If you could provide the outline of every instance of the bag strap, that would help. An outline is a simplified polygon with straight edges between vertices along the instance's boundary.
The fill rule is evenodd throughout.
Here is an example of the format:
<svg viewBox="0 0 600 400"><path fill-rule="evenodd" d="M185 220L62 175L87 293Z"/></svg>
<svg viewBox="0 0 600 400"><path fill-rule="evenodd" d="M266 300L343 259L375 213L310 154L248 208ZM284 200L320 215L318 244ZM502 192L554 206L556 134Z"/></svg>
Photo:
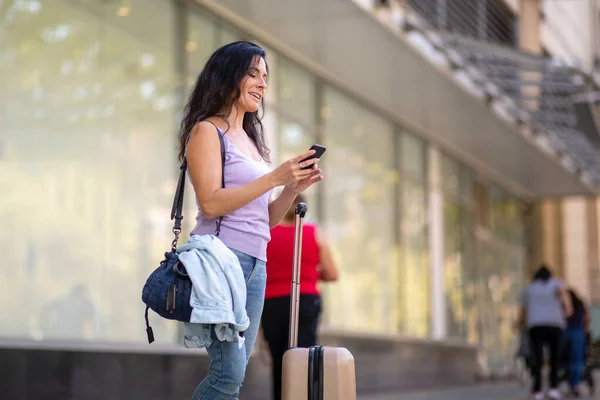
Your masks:
<svg viewBox="0 0 600 400"><path fill-rule="evenodd" d="M172 230L175 236L172 245L172 250L175 251L181 231L183 217L182 213L183 211L184 193L187 168L187 159L184 155L183 161L180 167L180 172L171 213L171 220L174 220L174 225ZM214 123L207 121L214 125L217 131L220 143L221 156L222 188L225 188L225 176L224 172L226 152L223 136ZM217 221L215 235L219 236L223 215Z"/></svg>

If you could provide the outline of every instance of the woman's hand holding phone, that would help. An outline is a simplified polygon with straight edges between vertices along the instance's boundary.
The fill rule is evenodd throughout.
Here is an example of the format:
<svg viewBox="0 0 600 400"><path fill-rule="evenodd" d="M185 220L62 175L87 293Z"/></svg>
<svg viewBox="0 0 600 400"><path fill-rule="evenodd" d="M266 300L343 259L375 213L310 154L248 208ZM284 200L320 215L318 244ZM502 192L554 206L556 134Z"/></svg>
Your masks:
<svg viewBox="0 0 600 400"><path fill-rule="evenodd" d="M320 151L313 146L310 150L300 155L286 161L270 173L275 186L287 186L296 194L301 193L313 184L323 179L322 172L318 167L319 155L323 154L324 150Z"/></svg>
<svg viewBox="0 0 600 400"><path fill-rule="evenodd" d="M310 176L317 168L318 158L307 159L311 156L315 154L315 150L309 150L309 151L288 160L284 162L278 167L270 173L275 186L287 185L295 183Z"/></svg>
<svg viewBox="0 0 600 400"><path fill-rule="evenodd" d="M309 151L314 150L314 153L301 161L301 162L309 160L307 159L315 158L320 159L325 152L326 151L326 147L318 144L314 144L309 150ZM304 169L308 167L306 167L301 167L301 169Z"/></svg>

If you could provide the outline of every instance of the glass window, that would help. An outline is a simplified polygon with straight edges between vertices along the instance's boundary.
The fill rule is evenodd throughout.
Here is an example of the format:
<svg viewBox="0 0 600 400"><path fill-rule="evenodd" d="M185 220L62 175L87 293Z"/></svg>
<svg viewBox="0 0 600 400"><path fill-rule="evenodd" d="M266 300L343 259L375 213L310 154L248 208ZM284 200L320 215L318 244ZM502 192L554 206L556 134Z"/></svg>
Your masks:
<svg viewBox="0 0 600 400"><path fill-rule="evenodd" d="M461 166L459 173L459 183L458 188L459 192L458 195L460 199L462 204L473 204L474 200L474 184L473 173L468 167Z"/></svg>
<svg viewBox="0 0 600 400"><path fill-rule="evenodd" d="M444 198L444 251L445 255L444 268L445 284L447 308L447 331L449 336L454 337L463 337L465 316L463 304L463 298L464 292L462 287L463 281L462 254L460 246L461 242L460 233L460 206L458 202L451 198Z"/></svg>
<svg viewBox="0 0 600 400"><path fill-rule="evenodd" d="M478 314L479 312L477 292L478 276L477 266L475 260L475 206L473 172L468 168L461 166L460 169L459 188L460 210L460 243L462 267L462 279L464 315L463 330L463 337L470 343L477 343L479 336Z"/></svg>
<svg viewBox="0 0 600 400"><path fill-rule="evenodd" d="M307 129L302 125L283 117L278 118L279 128L278 147L279 163L280 163L307 151L316 141L314 132ZM310 211L307 215L307 220L316 220L319 213L317 198L317 192L321 184L309 188L304 194Z"/></svg>
<svg viewBox="0 0 600 400"><path fill-rule="evenodd" d="M67 0L57 0L50 2L38 2L38 7L19 7L24 2L15 2L0 9L0 18L3 22L0 38L0 104L0 124L3 151L0 160L0 181L7 194L0 197L0 226L10 226L11 235L0 237L0 248L5 256L0 268L8 292L0 305L0 331L3 335L42 339L48 338L88 340L145 341L144 305L140 299L142 284L160 260L171 239L169 213L174 187L174 148L175 114L180 108L181 77L174 70L174 14L170 2L159 0L131 0L128 7L120 7L114 2L86 2L86 7ZM173 341L176 325L152 318L157 341Z"/></svg>
<svg viewBox="0 0 600 400"><path fill-rule="evenodd" d="M447 156L442 156L442 179L444 218L444 278L447 309L446 310L447 332L450 337L462 337L463 333L462 324L464 317L462 279L462 256L460 246L460 205L458 200L460 167L458 163Z"/></svg>
<svg viewBox="0 0 600 400"><path fill-rule="evenodd" d="M187 64L187 71L188 77L187 81L189 89L193 86L199 74L202 70L206 62L212 53L216 50L218 33L217 25L212 19L197 12L189 13L187 39L186 38L185 48Z"/></svg>
<svg viewBox="0 0 600 400"><path fill-rule="evenodd" d="M241 40L245 40L244 35L232 28L228 26L221 24L220 29L220 33L218 46L220 46Z"/></svg>
<svg viewBox="0 0 600 400"><path fill-rule="evenodd" d="M492 200L492 211L495 231L506 241L514 245L522 245L523 237L521 218L521 208L519 200L507 192L497 189L493 191Z"/></svg>
<svg viewBox="0 0 600 400"><path fill-rule="evenodd" d="M516 248L492 237L480 237L477 241L481 272L479 298L481 310L480 315L481 327L480 346L483 351L483 362L485 366L493 371L504 371L510 368L514 353L514 333L512 325L517 317L519 296L522 288L523 278L523 255L522 248Z"/></svg>
<svg viewBox="0 0 600 400"><path fill-rule="evenodd" d="M307 151L311 146L317 142L315 126L315 122L317 111L315 107L315 84L312 75L284 57L275 57L275 52L269 52L267 56L270 61L271 76L276 78L270 79L269 88L270 95L266 97L270 102L267 110L276 110L278 118L278 139L277 143L278 161L282 162ZM305 194L310 210L308 219L317 219L320 212L318 208L317 193L322 184L311 187ZM330 157L328 152L325 157Z"/></svg>
<svg viewBox="0 0 600 400"><path fill-rule="evenodd" d="M325 91L324 106L322 112L326 124L325 143L328 148L327 155L322 161L326 184L322 188L324 195L325 228L341 272L340 283L327 287L326 306L326 322L337 327L388 332L398 326L397 315L397 270L395 238L394 185L398 175L394 172L393 126L334 89L327 87Z"/></svg>
<svg viewBox="0 0 600 400"><path fill-rule="evenodd" d="M308 150L315 140L315 136L313 132L308 130L302 125L291 121L285 118L279 118L279 144L280 160L283 161L288 159Z"/></svg>
<svg viewBox="0 0 600 400"><path fill-rule="evenodd" d="M311 74L284 58L279 57L277 67L277 96L279 108L281 113L296 119L300 122L311 126L314 124L316 111L315 108L315 84Z"/></svg>
<svg viewBox="0 0 600 400"><path fill-rule="evenodd" d="M459 197L460 187L460 164L453 159L445 155L442 159L442 187L445 194L454 198Z"/></svg>
<svg viewBox="0 0 600 400"><path fill-rule="evenodd" d="M401 135L401 144L400 142L401 152L400 159L402 175L403 179L425 184L427 180L426 171L426 146L424 142L413 135L405 132L405 133Z"/></svg>
<svg viewBox="0 0 600 400"><path fill-rule="evenodd" d="M211 17L195 10L192 12L188 12L189 17L188 21L187 36L184 48L187 55L187 77L186 81L189 88L193 86L199 74L202 70L207 60L217 48L226 44L240 40L242 40L242 35L230 27L216 21Z"/></svg>
<svg viewBox="0 0 600 400"><path fill-rule="evenodd" d="M442 159L442 171L444 206L444 218L445 286L447 306L446 314L448 336L462 338L472 342L477 340L478 335L477 312L478 314L476 287L477 281L474 258L475 254L474 245L474 216L473 181L471 170L445 155Z"/></svg>
<svg viewBox="0 0 600 400"><path fill-rule="evenodd" d="M481 331L479 343L484 355L482 361L486 367L493 371L503 371L510 367L514 349L514 334L512 330L512 324L517 317L519 296L523 286L524 270L524 249L522 239L523 222L518 205L518 200L500 187L480 183L481 190L490 193L491 228L475 236L477 249L477 276L479 283L478 299L480 311L479 316Z"/></svg>
<svg viewBox="0 0 600 400"><path fill-rule="evenodd" d="M427 202L426 157L426 144L409 133L403 133L400 137L400 151L398 156L401 161L400 179L401 199L399 206L401 214L399 276L399 315L400 331L413 336L426 337L430 332L430 289Z"/></svg>

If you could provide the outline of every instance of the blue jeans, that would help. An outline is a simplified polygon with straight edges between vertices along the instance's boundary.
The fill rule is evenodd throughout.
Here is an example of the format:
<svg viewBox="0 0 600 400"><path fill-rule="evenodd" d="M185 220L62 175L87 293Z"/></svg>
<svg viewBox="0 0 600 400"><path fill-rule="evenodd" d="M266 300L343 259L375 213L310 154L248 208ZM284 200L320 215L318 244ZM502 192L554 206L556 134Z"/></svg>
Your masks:
<svg viewBox="0 0 600 400"><path fill-rule="evenodd" d="M565 338L568 344L569 354L569 361L568 370L569 382L572 389L576 389L582 380L585 367L585 350L586 340L585 331L581 328L568 328L565 333Z"/></svg>
<svg viewBox="0 0 600 400"><path fill-rule="evenodd" d="M265 262L241 252L232 249L238 258L243 271L247 290L246 311L250 321L249 327L244 333L245 342L241 349L236 342L219 341L216 337L215 330L211 329L212 344L207 348L210 359L209 374L197 387L192 395L192 400L238 400L239 391L245 376L246 368L249 358L256 340L264 303L264 296L266 281L266 267Z"/></svg>

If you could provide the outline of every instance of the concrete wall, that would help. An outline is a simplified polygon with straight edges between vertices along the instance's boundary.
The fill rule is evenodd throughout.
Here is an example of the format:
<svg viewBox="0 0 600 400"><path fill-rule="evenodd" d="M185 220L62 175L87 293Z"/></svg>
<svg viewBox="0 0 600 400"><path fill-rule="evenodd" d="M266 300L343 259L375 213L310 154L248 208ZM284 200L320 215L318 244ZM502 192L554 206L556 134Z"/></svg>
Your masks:
<svg viewBox="0 0 600 400"><path fill-rule="evenodd" d="M571 60L580 60L585 66L592 67L594 52L597 53L598 42L594 42L593 32L598 28L593 26L590 14L590 3L596 3L595 19L599 18L597 0L580 0L558 1L552 0L548 1L540 0L503 0L519 17L521 12L521 2L541 2L541 10L544 16L541 22L541 44L551 55Z"/></svg>
<svg viewBox="0 0 600 400"><path fill-rule="evenodd" d="M598 198L594 201L590 201L588 207L592 208L591 213L593 215L592 222L588 224L590 240L594 262L591 267L589 275L590 275L591 299L592 304L600 305L600 285L600 233L599 235L600 227L600 198ZM597 323L600 328L600 319L596 321ZM600 330L599 328L598 333L600 336ZM600 318L600 314L599 312L598 318Z"/></svg>
<svg viewBox="0 0 600 400"><path fill-rule="evenodd" d="M545 17L542 23L542 44L550 54L571 60L575 59L579 60L589 67L591 66L593 61L592 50L592 29L590 15L589 0L572 0L568 1L543 1L543 12Z"/></svg>
<svg viewBox="0 0 600 400"><path fill-rule="evenodd" d="M481 375L477 362L478 353L476 348L462 344L396 337L386 337L379 335L358 335L338 334L333 332L321 334L321 342L327 345L345 347L349 349L355 357L357 376L357 388L358 392L366 393L389 390L440 387L471 384Z"/></svg>
<svg viewBox="0 0 600 400"><path fill-rule="evenodd" d="M4 400L176 400L189 399L195 387L207 373L208 359L205 352L176 348L140 346L131 349L96 345L68 346L51 346L33 343L8 343L0 341L0 397ZM347 336L335 333L323 333L321 339L322 343L343 345L353 352L356 361L357 387L360 393L379 391L466 384L474 382L477 374L477 351L470 346L446 344L397 338ZM260 357L252 356L240 400L269 400L270 374L268 364Z"/></svg>
<svg viewBox="0 0 600 400"><path fill-rule="evenodd" d="M578 197L566 198L562 202L564 260L564 276L568 285L576 289L580 296L588 303L591 299L589 273L592 261L588 236L588 225L591 221L588 219L586 198Z"/></svg>
<svg viewBox="0 0 600 400"><path fill-rule="evenodd" d="M535 271L541 262L547 263L558 276L564 279L569 286L574 288L588 304L600 304L600 293L597 289L600 284L600 258L599 254L600 240L598 229L600 225L600 217L599 212L600 200L592 197L567 197L559 200L543 200L536 204L533 217L527 220L532 235L528 244L533 247L529 253L527 279Z"/></svg>

